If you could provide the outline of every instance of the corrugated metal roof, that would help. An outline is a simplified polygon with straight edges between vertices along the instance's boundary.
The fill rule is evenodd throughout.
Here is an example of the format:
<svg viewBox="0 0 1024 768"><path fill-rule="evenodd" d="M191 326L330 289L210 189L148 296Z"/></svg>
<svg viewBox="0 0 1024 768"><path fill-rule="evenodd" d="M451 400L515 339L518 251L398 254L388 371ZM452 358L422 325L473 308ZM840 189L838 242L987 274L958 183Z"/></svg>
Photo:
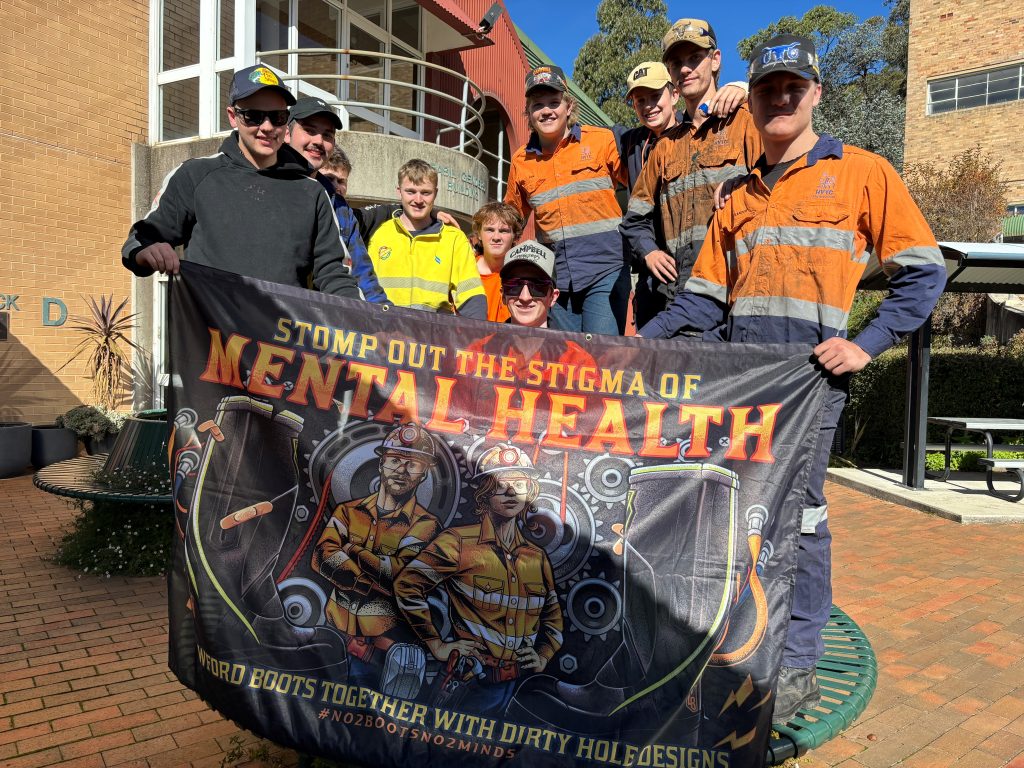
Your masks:
<svg viewBox="0 0 1024 768"><path fill-rule="evenodd" d="M946 292L987 293L1024 293L1024 244L941 242L939 244L945 258L948 277Z"/></svg>
<svg viewBox="0 0 1024 768"><path fill-rule="evenodd" d="M574 82L573 78L568 78L568 84L572 95L579 102L579 119L581 123L610 128L615 122ZM524 33L522 29L515 25L516 31L523 46L530 69L544 65L557 65Z"/></svg>

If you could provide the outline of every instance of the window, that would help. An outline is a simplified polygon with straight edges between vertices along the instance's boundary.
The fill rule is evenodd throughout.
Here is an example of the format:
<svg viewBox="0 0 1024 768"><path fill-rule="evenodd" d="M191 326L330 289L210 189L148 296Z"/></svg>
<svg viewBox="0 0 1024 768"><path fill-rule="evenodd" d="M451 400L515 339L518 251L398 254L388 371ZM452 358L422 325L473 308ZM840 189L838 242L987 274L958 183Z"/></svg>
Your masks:
<svg viewBox="0 0 1024 768"><path fill-rule="evenodd" d="M1018 64L1012 66L978 73L967 74L928 82L927 114L936 114L982 106L997 104L1024 99L1024 65Z"/></svg>
<svg viewBox="0 0 1024 768"><path fill-rule="evenodd" d="M1011 216L1019 216L1024 215L1024 202L1019 203L1014 203L1007 206L1007 214Z"/></svg>

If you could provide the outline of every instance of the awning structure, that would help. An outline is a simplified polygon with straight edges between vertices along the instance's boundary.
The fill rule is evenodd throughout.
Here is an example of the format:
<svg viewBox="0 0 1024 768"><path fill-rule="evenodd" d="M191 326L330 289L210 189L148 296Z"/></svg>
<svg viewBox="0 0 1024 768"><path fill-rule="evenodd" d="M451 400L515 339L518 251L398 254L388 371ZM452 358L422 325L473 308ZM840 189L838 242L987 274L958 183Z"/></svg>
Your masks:
<svg viewBox="0 0 1024 768"><path fill-rule="evenodd" d="M945 293L1024 293L1024 244L1008 243L974 243L944 242L939 244L946 262L947 281ZM903 484L913 488L924 488L930 349L930 322L926 322L920 329L912 334L909 343L903 474ZM872 280L867 287L862 280L861 287L882 288Z"/></svg>
<svg viewBox="0 0 1024 768"><path fill-rule="evenodd" d="M1024 215L1008 216L1004 221L1003 226L1003 234L1004 240L1007 238L1013 238L1016 240L1024 240Z"/></svg>

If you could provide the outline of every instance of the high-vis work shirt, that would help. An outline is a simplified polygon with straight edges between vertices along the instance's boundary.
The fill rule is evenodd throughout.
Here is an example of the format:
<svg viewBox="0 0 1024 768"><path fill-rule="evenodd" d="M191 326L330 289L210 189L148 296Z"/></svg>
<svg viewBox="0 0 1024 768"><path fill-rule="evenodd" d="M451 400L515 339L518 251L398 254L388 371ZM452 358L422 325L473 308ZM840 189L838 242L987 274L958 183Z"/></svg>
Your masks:
<svg viewBox="0 0 1024 768"><path fill-rule="evenodd" d="M334 588L325 611L329 623L351 636L377 637L395 628L400 622L392 593L392 582L397 574L437 533L439 526L437 519L417 502L414 496L400 508L380 516L376 507L377 493L367 497L338 504L314 549L313 568L333 584Z"/></svg>
<svg viewBox="0 0 1024 768"><path fill-rule="evenodd" d="M390 301L398 306L451 314L456 307L461 315L485 320L487 311L485 294L476 265L476 256L469 241L459 228L443 225L437 221L414 236L402 225L399 211L375 231L370 240L368 251L379 283Z"/></svg>
<svg viewBox="0 0 1024 768"><path fill-rule="evenodd" d="M672 297L688 278L707 233L708 224L714 211L713 194L719 184L731 178L745 176L762 153L761 139L745 106L726 118L708 117L696 128L688 114L681 124L669 130L655 146L633 189L621 231L628 241L641 279L651 281L650 289ZM644 257L654 250L663 250L674 257L677 273L677 279L669 284L660 283L647 269Z"/></svg>
<svg viewBox="0 0 1024 768"><path fill-rule="evenodd" d="M895 344L902 336L917 329L927 319L945 285L946 273L940 250L924 218L896 171L881 157L823 134L809 153L788 169L769 192L756 168L743 187L734 191L724 210L718 211L689 281L670 306L639 331L646 338L667 338L684 329L705 330L705 339L741 342L800 342L814 345L834 336L845 337L848 317L857 286L870 258L875 257L889 279L890 292L878 308L877 316L853 341L873 358Z"/></svg>
<svg viewBox="0 0 1024 768"><path fill-rule="evenodd" d="M550 660L562 644L563 620L550 563L544 551L524 538L517 529L513 548L507 552L498 542L490 519L485 513L480 523L445 530L405 567L395 582L395 594L399 607L419 638L425 642L440 639L430 614L426 596L438 586L446 588L449 598L452 623L459 638L480 640L495 659L505 661L516 660L516 649L532 646L541 657Z"/></svg>
<svg viewBox="0 0 1024 768"><path fill-rule="evenodd" d="M612 132L607 129L576 124L551 154L542 152L536 134L514 154L508 178L508 186L504 202L514 206L526 220L533 211L539 240L552 249L556 257L556 283L560 291L583 291L610 273L620 271L625 263L624 247L618 228L621 221L621 209L615 197L615 186L626 182L625 170Z"/></svg>

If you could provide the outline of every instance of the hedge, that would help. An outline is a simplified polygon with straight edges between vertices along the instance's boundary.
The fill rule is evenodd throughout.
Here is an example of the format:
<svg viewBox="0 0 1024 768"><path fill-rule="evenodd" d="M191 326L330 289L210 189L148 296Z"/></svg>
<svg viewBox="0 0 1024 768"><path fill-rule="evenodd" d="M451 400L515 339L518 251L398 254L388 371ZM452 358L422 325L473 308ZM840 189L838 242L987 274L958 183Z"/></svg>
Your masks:
<svg viewBox="0 0 1024 768"><path fill-rule="evenodd" d="M1024 419L1024 356L1018 348L958 348L934 349L931 354L928 415ZM906 396L907 347L903 345L882 354L851 379L851 397L844 415L846 422L846 451L858 462L890 467L901 466ZM928 442L940 442L945 431L929 427ZM1002 434L999 439L1003 442L1020 442L1020 436ZM980 435L971 435L967 441L980 442Z"/></svg>

